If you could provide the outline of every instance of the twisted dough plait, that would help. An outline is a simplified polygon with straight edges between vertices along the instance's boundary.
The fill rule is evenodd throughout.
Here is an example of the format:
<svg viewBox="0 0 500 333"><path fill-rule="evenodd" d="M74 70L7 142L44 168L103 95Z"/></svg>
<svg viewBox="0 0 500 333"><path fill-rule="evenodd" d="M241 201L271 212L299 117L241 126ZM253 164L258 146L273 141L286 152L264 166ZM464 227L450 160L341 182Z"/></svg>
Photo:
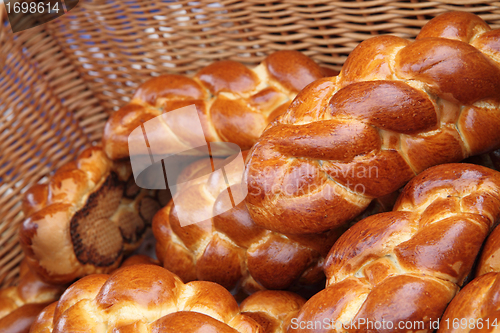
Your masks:
<svg viewBox="0 0 500 333"><path fill-rule="evenodd" d="M153 231L157 241L156 250L157 256L165 268L176 274L185 282L200 280L216 282L229 290L242 290L249 293L264 289L284 289L320 283L324 278L322 267L325 257L333 244L348 226L330 230L319 234L295 235L285 235L257 226L250 217L244 201L224 212L223 207L231 207L232 203L226 191L226 182L216 174L203 178L195 174L192 178L205 180L193 182L177 193L172 201L153 217ZM214 217L195 224L183 226L178 217L178 208L195 214L199 211L213 213ZM368 215L380 212L390 210L395 200L394 196L375 201L364 214ZM228 178L232 193L238 193L240 189L240 179Z"/></svg>
<svg viewBox="0 0 500 333"><path fill-rule="evenodd" d="M452 301L449 305L440 321L438 333L443 333L496 332L500 332L500 272L490 272L473 280L462 289Z"/></svg>
<svg viewBox="0 0 500 333"><path fill-rule="evenodd" d="M438 333L452 333L487 332L500 332L500 261L499 257L500 253L500 229L498 225L488 237L485 243L478 261L476 269L476 278L467 284L457 295L448 306L441 320Z"/></svg>
<svg viewBox="0 0 500 333"><path fill-rule="evenodd" d="M489 236L485 243L478 261L476 269L476 276L480 276L490 272L496 272L500 273L500 228L496 227L493 231Z"/></svg>
<svg viewBox="0 0 500 333"><path fill-rule="evenodd" d="M236 301L226 289L214 283L202 281L197 281L184 284L178 277L161 267L150 265L137 265L120 269L110 276L97 274L84 277L68 288L59 301L46 308L31 327L31 333L68 332L109 332L124 333L129 332L146 333L191 332L250 333L281 333L283 329L265 330L256 322L269 323L275 328L282 327L280 320L285 320L289 314L281 311L296 312L304 300L295 295L281 294L274 295L274 302L269 301L270 294L258 295L244 308L250 315L242 314ZM258 307L258 303L263 303L271 308Z"/></svg>
<svg viewBox="0 0 500 333"><path fill-rule="evenodd" d="M65 289L66 285L54 285L43 282L29 267L24 259L20 265L20 279L18 285L5 288L0 290L0 331L4 332L20 332L29 330L29 323L33 322L37 315L41 312L44 307L58 299Z"/></svg>
<svg viewBox="0 0 500 333"><path fill-rule="evenodd" d="M65 290L68 285L54 284L48 284L42 281L28 266L25 259L20 264L20 280L17 285L0 290L0 332L19 333L28 332L31 325L46 306L58 300L61 295ZM139 264L153 264L158 265L157 261L144 255L135 255L125 260L120 266L123 267Z"/></svg>
<svg viewBox="0 0 500 333"><path fill-rule="evenodd" d="M414 42L393 36L375 37L361 43L349 56L337 77L320 79L302 90L286 112L268 127L251 151L246 171L248 190L247 206L252 217L258 225L284 233L304 233L319 232L343 224L364 209L372 199L395 191L417 174L433 165L459 161L466 157L495 149L500 143L500 30L491 30L483 20L471 13L451 12L436 17L424 26Z"/></svg>
<svg viewBox="0 0 500 333"><path fill-rule="evenodd" d="M438 332L462 333L466 333L479 331L484 332L500 332L500 229L498 225L488 237L485 243L478 261L476 269L476 278L467 284L457 295L448 306L442 318Z"/></svg>
<svg viewBox="0 0 500 333"><path fill-rule="evenodd" d="M103 138L103 142L106 153L111 159L129 157L128 138L133 130L142 124L166 112L190 105L195 104L207 142L230 142L239 145L242 150L248 149L254 144L269 122L285 111L298 92L308 84L325 76L327 72L306 56L296 51L279 51L270 55L257 67L251 68L234 61L218 61L202 69L192 78L181 75L163 75L149 80L140 86L129 103L111 115L105 127ZM162 155L194 148L189 143L193 136L192 118L187 120L180 130L162 120L160 132L147 132L149 142L155 139L151 135L159 135L158 141L169 143L154 148L154 153Z"/></svg>
<svg viewBox="0 0 500 333"><path fill-rule="evenodd" d="M68 283L79 277L94 273L109 273L118 267L124 255L138 247L153 216L160 207L154 193L137 187L131 177L130 165L125 162L114 162L108 159L101 147L92 147L84 150L76 160L61 167L52 175L47 183L31 187L24 195L23 210L26 217L20 228L19 236L28 264L45 281L55 283Z"/></svg>
<svg viewBox="0 0 500 333"><path fill-rule="evenodd" d="M445 164L430 168L416 177L405 187L392 212L377 214L360 221L343 234L331 249L325 264L325 273L327 277L327 287L308 301L301 310L295 326L290 326L290 332L315 332L305 328L309 322L326 321L335 326L346 322L347 332L364 331L370 328L368 322L376 323L391 322L396 332L400 323L412 325L422 322L425 326L420 332L431 332L430 323L441 317L447 305L453 298L471 270L483 242L493 227L500 219L500 173L484 167L468 164ZM408 326L406 331L419 330ZM344 332L336 329L327 332ZM354 322L357 326L348 326Z"/></svg>

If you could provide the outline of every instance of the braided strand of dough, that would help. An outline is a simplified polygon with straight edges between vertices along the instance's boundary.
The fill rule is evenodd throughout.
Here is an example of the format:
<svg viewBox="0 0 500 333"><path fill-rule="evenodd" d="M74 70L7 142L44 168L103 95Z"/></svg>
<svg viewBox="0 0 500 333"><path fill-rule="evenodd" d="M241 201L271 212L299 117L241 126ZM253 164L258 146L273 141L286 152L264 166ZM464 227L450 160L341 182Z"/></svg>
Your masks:
<svg viewBox="0 0 500 333"><path fill-rule="evenodd" d="M415 325L422 322L421 332L431 332L430 323L440 317L472 269L475 260L485 239L493 227L500 219L500 173L484 167L466 164L445 164L428 169L415 178L405 187L396 204L393 212L374 215L357 223L339 238L329 253L325 267L327 278L327 288L313 297L303 306L295 326L290 326L289 332L313 332L307 329L307 323L328 321L334 328L330 332L344 332L338 323L346 323L348 332L357 331L350 323L366 325L356 329L366 330L368 322L377 323L390 322L397 331L401 323ZM406 331L418 329L414 325Z"/></svg>
<svg viewBox="0 0 500 333"><path fill-rule="evenodd" d="M129 156L128 139L133 130L142 124L164 113L190 105L196 106L205 136L206 142L230 142L239 145L242 150L248 149L254 144L269 122L285 111L298 92L308 84L325 76L326 71L306 56L296 51L279 51L270 55L257 67L249 68L235 61L218 61L202 69L192 78L180 75L163 75L149 80L140 86L130 102L112 115L106 124L103 136L103 144L107 155L112 159L119 159ZM153 154L163 155L175 152L188 150L194 148L189 143L195 135L191 132L193 119L186 119L180 131L161 118L159 130L147 133L149 141L155 140L152 136L158 135L158 141L166 143L153 148Z"/></svg>
<svg viewBox="0 0 500 333"><path fill-rule="evenodd" d="M256 225L251 218L243 201L227 211L223 211L224 207L231 207L230 199L224 191L227 185L224 180L213 174L207 177L201 177L177 193L172 201L153 217L153 231L157 241L156 252L164 267L176 274L185 282L203 280L215 282L230 290L243 290L247 293L265 289L284 289L316 284L324 279L322 268L324 259L332 245L346 229L346 227L334 229L318 234L296 235L287 235L265 229ZM177 213L179 208L195 214L199 211L213 213L213 217L199 223L185 226L180 223ZM364 212L364 216L390 210L395 200L395 194L376 201ZM233 194L240 190L239 179L227 177Z"/></svg>
<svg viewBox="0 0 500 333"><path fill-rule="evenodd" d="M320 79L302 90L286 112L269 126L251 151L245 175L248 186L247 206L254 221L265 228L284 233L305 233L320 232L343 224L361 212L373 199L397 190L417 174L434 165L459 161L471 155L479 154L495 148L500 144L500 30L491 30L483 20L471 13L451 12L436 17L423 27L415 42L392 36L375 37L361 43L349 56L337 77Z"/></svg>
<svg viewBox="0 0 500 333"><path fill-rule="evenodd" d="M131 173L130 165L124 162L114 162L108 159L101 147L91 147L84 150L76 160L61 167L51 176L47 184L34 185L25 193L23 207L26 218L20 228L19 237L28 265L44 280L51 283L69 283L79 277L94 273L109 273L118 267L124 255L136 249L140 244L147 228L160 206L152 191L139 189L130 177Z"/></svg>
<svg viewBox="0 0 500 333"><path fill-rule="evenodd" d="M31 333L69 332L82 331L95 333L112 331L122 333L130 332L145 333L189 332L252 333L283 333L290 316L296 314L305 300L294 294L286 292L257 293L243 303L241 311L232 295L222 287L212 282L196 281L185 284L176 276L165 269L154 265L136 265L120 269L110 276L98 274L88 276L81 279L68 288L59 301L46 308L31 327Z"/></svg>

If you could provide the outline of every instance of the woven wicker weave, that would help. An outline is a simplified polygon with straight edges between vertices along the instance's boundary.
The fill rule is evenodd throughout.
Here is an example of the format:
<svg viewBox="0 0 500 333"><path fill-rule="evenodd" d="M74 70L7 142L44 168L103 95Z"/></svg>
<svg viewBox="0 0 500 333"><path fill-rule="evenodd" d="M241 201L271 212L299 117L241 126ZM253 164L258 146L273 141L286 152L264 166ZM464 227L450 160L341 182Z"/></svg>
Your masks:
<svg viewBox="0 0 500 333"><path fill-rule="evenodd" d="M359 1L305 0L218 0L181 1L151 0L80 0L78 6L63 17L40 26L13 35L3 14L0 22L0 285L11 285L15 282L22 253L17 241L17 227L23 218L20 212L20 198L27 187L43 179L48 173L71 159L83 147L99 140L107 115L126 102L138 84L161 73L191 73L213 61L221 59L231 59L251 65L259 63L265 56L275 50L288 49L299 50L326 66L338 70L351 50L361 41L378 34L390 34L413 39L422 26L431 18L445 11L462 10L478 14L494 28L500 28L500 2L464 0L442 1L387 1L381 0Z"/></svg>

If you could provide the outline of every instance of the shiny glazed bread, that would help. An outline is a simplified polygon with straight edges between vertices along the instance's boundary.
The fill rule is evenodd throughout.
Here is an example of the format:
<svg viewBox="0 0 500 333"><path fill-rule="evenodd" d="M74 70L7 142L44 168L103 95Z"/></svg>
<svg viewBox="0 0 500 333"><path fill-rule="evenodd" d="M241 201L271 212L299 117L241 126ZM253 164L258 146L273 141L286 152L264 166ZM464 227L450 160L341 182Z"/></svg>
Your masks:
<svg viewBox="0 0 500 333"><path fill-rule="evenodd" d="M417 174L433 165L459 161L467 157L494 149L500 145L500 30L491 30L485 22L475 15L462 12L450 12L436 17L424 26L414 42L393 36L378 36L363 42L352 51L337 77L319 79L300 92L287 111L268 127L251 151L246 171L248 190L247 207L256 224L283 233L305 233L320 232L341 225L361 212L373 199L395 191Z"/></svg>
<svg viewBox="0 0 500 333"><path fill-rule="evenodd" d="M500 228L496 227L493 231L489 236L485 244L478 262L476 270L476 276L480 276L490 272L496 272L500 273Z"/></svg>
<svg viewBox="0 0 500 333"><path fill-rule="evenodd" d="M58 300L61 295L65 290L67 285L48 284L44 282L34 273L29 268L25 260L22 260L20 267L20 280L17 286L13 286L5 289L0 290L0 332L17 333L28 333L31 325L46 306ZM135 255L125 260L120 267L125 267L138 264L153 264L158 265L157 261L144 255Z"/></svg>
<svg viewBox="0 0 500 333"><path fill-rule="evenodd" d="M243 304L243 308L249 315L242 314L234 298L225 288L211 282L197 281L184 284L178 277L161 267L150 265L136 265L120 269L110 276L97 274L84 277L68 288L59 301L47 307L40 315L31 328L31 333L66 332L114 332L118 333L133 332L163 332L215 332L220 333L283 332L277 329L265 331L257 322L267 323L274 328L281 328L280 320L286 320L290 313L294 314L303 302L301 298L293 294L259 295Z"/></svg>
<svg viewBox="0 0 500 333"><path fill-rule="evenodd" d="M34 273L30 269L25 259L20 263L20 276L19 283L15 286L13 286L0 290L0 332L18 333L23 332L28 332L30 324L34 321L38 314L49 304L57 300L64 291L66 286L49 284L44 282Z"/></svg>
<svg viewBox="0 0 500 333"><path fill-rule="evenodd" d="M500 332L500 272L490 272L475 279L465 286L452 301L449 305L440 321L438 333L451 333L488 332Z"/></svg>
<svg viewBox="0 0 500 333"><path fill-rule="evenodd" d="M267 290L257 292L246 298L240 305L240 309L243 314L255 320L262 328L265 333L280 333L285 332L292 320L296 316L303 305L305 304L306 300L300 296L294 293L286 291L275 291Z"/></svg>
<svg viewBox="0 0 500 333"><path fill-rule="evenodd" d="M230 207L229 197L221 191L226 190L226 183L216 174L212 174L202 182L194 181L190 185L178 192L172 201L153 217L153 231L157 241L156 250L157 256L165 268L176 274L185 282L196 280L202 280L215 282L230 290L242 290L250 294L258 290L267 289L283 289L318 283L324 279L322 268L325 257L333 244L347 227L336 228L319 234L297 235L285 235L257 226L250 217L244 201L227 211L221 213L221 207ZM179 207L194 214L200 211L213 213L214 217L198 223L184 226L180 223L177 213ZM392 195L375 201L365 212L367 216L375 213L390 210L396 198ZM240 180L236 178L228 178L232 193L240 191ZM203 179L194 174L195 179Z"/></svg>
<svg viewBox="0 0 500 333"><path fill-rule="evenodd" d="M466 333L479 331L484 332L500 332L500 261L499 257L500 253L500 229L498 225L488 237L485 243L476 268L476 278L466 285L458 294L448 306L442 318L438 332Z"/></svg>
<svg viewBox="0 0 500 333"><path fill-rule="evenodd" d="M484 154L472 156L462 161L464 163L470 163L484 166L495 170L500 171L500 149Z"/></svg>
<svg viewBox="0 0 500 333"><path fill-rule="evenodd" d="M306 56L296 51L279 51L270 55L257 67L249 68L239 63L229 60L216 62L202 69L192 78L186 76L170 74L150 79L139 87L129 104L112 114L105 127L103 141L106 154L112 159L129 157L128 138L133 130L142 124L166 112L190 105L195 104L207 142L230 142L239 145L242 150L249 149L256 141L270 121L285 111L298 92L308 84L325 76L326 72ZM189 132L193 127L188 125L194 120L189 118L179 132L177 126L161 121L160 140L169 143L157 146L154 154L166 154L193 148L189 143L194 134ZM152 133L148 131L148 141L154 140Z"/></svg>
<svg viewBox="0 0 500 333"><path fill-rule="evenodd" d="M0 318L2 318L16 309L28 303L43 303L52 302L60 296L65 289L65 285L57 285L45 283L34 273L30 269L25 260L23 260L20 265L19 281L18 285L5 288L0 290Z"/></svg>
<svg viewBox="0 0 500 333"><path fill-rule="evenodd" d="M329 252L325 266L327 281L326 289L312 297L303 307L295 323L290 326L289 332L341 332L336 330L307 329L308 323L317 321L330 323L334 328L341 323L346 323L348 332L365 331L370 328L367 323L392 323L395 331L405 332L410 330L398 330L400 323L414 325L421 321L425 326L418 332L431 332L430 323L441 317L447 305L451 301L470 272L482 245L489 232L500 219L500 173L484 167L468 164L445 164L428 169L416 177L404 188L392 212L377 214L360 221L342 235ZM348 326L352 323L359 325L365 320L365 326Z"/></svg>
<svg viewBox="0 0 500 333"><path fill-rule="evenodd" d="M500 228L496 227L488 237L484 245L476 266L476 277L483 275L489 272L500 272ZM484 166L500 171L500 149L487 154L476 156L472 159Z"/></svg>
<svg viewBox="0 0 500 333"><path fill-rule="evenodd" d="M152 192L138 188L131 177L130 166L124 162L117 163L110 161L100 147L92 147L83 151L76 160L65 165L56 171L47 184L34 186L28 190L24 197L23 208L26 218L21 226L19 236L28 263L35 272L47 282L60 283L70 282L77 278L93 273L106 273L118 268L124 254L133 250L139 245L145 231L153 216L160 207Z"/></svg>

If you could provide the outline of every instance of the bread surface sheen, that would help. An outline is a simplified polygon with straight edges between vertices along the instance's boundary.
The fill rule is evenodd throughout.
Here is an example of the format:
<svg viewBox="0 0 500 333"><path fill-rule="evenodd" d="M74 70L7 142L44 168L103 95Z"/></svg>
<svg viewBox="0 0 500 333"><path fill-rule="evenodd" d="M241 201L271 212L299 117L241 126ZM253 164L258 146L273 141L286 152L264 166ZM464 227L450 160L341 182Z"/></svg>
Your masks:
<svg viewBox="0 0 500 333"><path fill-rule="evenodd" d="M263 228L255 224L249 214L244 201L234 205L227 193L228 184L232 194L241 191L241 180L236 177L228 177L229 184L216 174L208 174L201 170L205 177L201 177L195 173L191 176L193 180L176 194L171 202L157 213L153 219L153 230L156 240L156 253L163 266L176 274L185 282L203 280L215 282L234 292L242 290L250 294L259 290L298 288L322 283L324 279L323 267L324 259L331 247L341 234L346 230L347 226L316 234L286 235ZM391 210L397 194L392 194L386 197L375 200L357 219L377 213ZM212 213L213 217L196 224L188 225L181 224L177 212L179 208L194 214L201 212L205 214ZM230 210L223 210L232 206Z"/></svg>
<svg viewBox="0 0 500 333"><path fill-rule="evenodd" d="M243 150L251 148L268 124L279 115L283 113L300 90L313 81L325 76L327 72L308 57L296 51L278 51L266 57L260 65L254 68L250 68L238 62L227 60L215 62L202 69L192 77L181 75L167 74L148 80L139 87L130 102L112 115L106 124L103 136L103 142L106 154L112 159L119 159L129 156L129 135L142 124L150 145L150 152L156 155L163 155L189 150L195 147L193 141L200 134L195 132L199 127L192 125L198 122L191 118L172 121L157 116L191 105L195 105L206 142L230 142L236 144ZM148 127L147 122L157 117L153 126ZM149 154L146 150L138 151L133 154Z"/></svg>
<svg viewBox="0 0 500 333"><path fill-rule="evenodd" d="M80 277L94 273L108 273L119 267L123 256L138 247L151 220L160 207L155 192L138 188L131 176L130 162L114 162L108 159L101 147L86 148L74 161L59 168L49 179L47 183L34 185L24 194L23 211L26 218L19 229L19 238L28 264L44 281L52 283L68 283Z"/></svg>
<svg viewBox="0 0 500 333"><path fill-rule="evenodd" d="M241 309L231 294L223 287L214 283L202 281L196 281L185 284L175 275L163 268L153 265L139 265L122 268L110 275L96 274L82 278L67 289L59 301L45 308L31 328L31 333L70 332L115 332L160 333L173 332L262 333L284 333L288 323L306 301L302 297L289 292L275 291L267 291L253 295L242 303Z"/></svg>
<svg viewBox="0 0 500 333"><path fill-rule="evenodd" d="M400 188L417 174L434 165L460 161L468 156L483 153L498 147L500 143L500 41L500 30L492 30L480 17L464 12L449 12L436 17L424 26L414 42L390 35L374 37L359 44L348 57L339 75L335 77L319 79L301 91L284 114L271 123L251 150L245 174L249 194L246 202L249 212L257 225L276 231L295 234L320 232L341 225L360 213L373 199L390 193Z"/></svg>
<svg viewBox="0 0 500 333"><path fill-rule="evenodd" d="M343 234L330 250L326 262L327 287L308 301L301 310L294 325L290 325L289 332L355 332L378 331L368 324L380 326L384 322L394 327L386 332L433 332L433 323L440 318L448 305L471 272L474 263L484 241L500 218L500 173L484 167L468 164L442 164L428 169L410 181L403 190L392 212L377 214L360 221ZM321 322L319 327L311 328L310 323Z"/></svg>

